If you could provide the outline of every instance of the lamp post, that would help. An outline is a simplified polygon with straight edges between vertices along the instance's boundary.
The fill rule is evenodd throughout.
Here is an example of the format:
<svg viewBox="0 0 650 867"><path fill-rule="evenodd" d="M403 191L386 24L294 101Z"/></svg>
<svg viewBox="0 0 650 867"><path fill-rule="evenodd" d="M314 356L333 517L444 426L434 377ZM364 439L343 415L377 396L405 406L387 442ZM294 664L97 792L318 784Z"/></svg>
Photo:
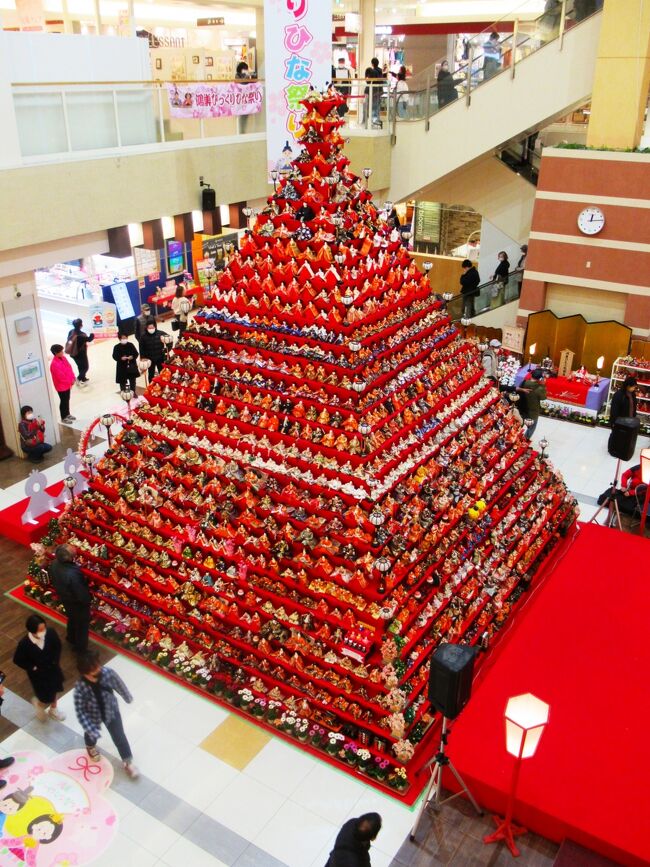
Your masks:
<svg viewBox="0 0 650 867"><path fill-rule="evenodd" d="M489 844L504 841L513 856L517 857L520 853L515 844L514 837L526 833L526 828L512 824L513 808L522 759L529 758L534 755L549 718L549 705L528 693L509 698L505 712L506 751L516 758L507 805L505 817L492 816L497 828L495 832L482 838L485 844Z"/></svg>
<svg viewBox="0 0 650 867"><path fill-rule="evenodd" d="M544 437L539 441L539 445L541 449L541 456L544 460L547 456L546 453L549 446L549 441Z"/></svg>
<svg viewBox="0 0 650 867"><path fill-rule="evenodd" d="M132 390L128 387L120 391L120 395L125 402L127 406L127 415L130 419L131 412L130 403L134 396Z"/></svg>
<svg viewBox="0 0 650 867"><path fill-rule="evenodd" d="M644 535L648 509L648 505L650 501L650 448L645 448L640 450L640 458L642 482L646 485L646 490L639 531L640 535Z"/></svg>
<svg viewBox="0 0 650 867"><path fill-rule="evenodd" d="M369 179L373 172L373 169L368 167L364 167L362 170L362 174L366 182L366 190L368 189Z"/></svg>
<svg viewBox="0 0 650 867"><path fill-rule="evenodd" d="M100 420L100 424L106 428L109 449L111 447L112 441L111 428L115 420L114 416L108 413L101 416Z"/></svg>
<svg viewBox="0 0 650 867"><path fill-rule="evenodd" d="M423 263L423 269L424 271L428 282L430 278L430 273L434 264L430 261L427 261Z"/></svg>
<svg viewBox="0 0 650 867"><path fill-rule="evenodd" d="M604 365L605 359L604 355L601 355L597 360L596 364L597 368L596 387L598 387L600 382L601 377L601 373Z"/></svg>
<svg viewBox="0 0 650 867"><path fill-rule="evenodd" d="M277 191L277 182L279 173L277 169L272 169L270 173L271 179L273 183L274 189L274 193L278 192Z"/></svg>
<svg viewBox="0 0 650 867"><path fill-rule="evenodd" d="M68 476L63 479L64 484L70 492L70 497L71 501L74 501L75 497L74 493L74 489L76 485L76 479L72 476Z"/></svg>
<svg viewBox="0 0 650 867"><path fill-rule="evenodd" d="M148 371L151 366L151 360L147 358L139 358L136 363L138 368L141 373L145 374L148 385L149 383Z"/></svg>
<svg viewBox="0 0 650 867"><path fill-rule="evenodd" d="M464 330L463 333L463 337L466 338L467 336L467 329L471 324L472 320L468 317L464 316L460 318L460 323Z"/></svg>
<svg viewBox="0 0 650 867"><path fill-rule="evenodd" d="M87 468L91 479L92 479L94 474L93 471L93 466L96 460L94 455L88 453L83 456L82 460L84 464Z"/></svg>
<svg viewBox="0 0 650 867"><path fill-rule="evenodd" d="M533 358L535 354L536 350L536 343L534 343L529 346L529 370L533 370Z"/></svg>

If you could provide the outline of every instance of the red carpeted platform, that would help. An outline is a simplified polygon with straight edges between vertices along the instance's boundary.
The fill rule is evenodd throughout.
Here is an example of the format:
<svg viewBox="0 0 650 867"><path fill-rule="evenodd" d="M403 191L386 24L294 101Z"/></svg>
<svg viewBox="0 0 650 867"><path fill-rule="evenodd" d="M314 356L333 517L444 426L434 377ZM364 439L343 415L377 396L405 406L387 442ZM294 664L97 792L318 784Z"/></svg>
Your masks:
<svg viewBox="0 0 650 867"><path fill-rule="evenodd" d="M61 515L61 506L57 512L49 511L40 516L34 521L23 524L21 519L29 503L29 496L0 511L0 535L28 547L31 543L40 541L47 531L47 525L51 519ZM47 487L46 492L52 499L56 500L63 489L63 482L59 481Z"/></svg>
<svg viewBox="0 0 650 867"><path fill-rule="evenodd" d="M471 700L453 728L449 750L452 760L477 799L487 810L503 812L514 760L505 751L503 714L508 697L529 691L551 705L550 720L535 757L523 762L514 819L541 835L560 842L565 836L625 865L650 865L650 824L648 817L650 691L648 684L650 661L648 614L650 607L650 541L590 524L581 526L581 532L549 578L538 588L479 677Z"/></svg>

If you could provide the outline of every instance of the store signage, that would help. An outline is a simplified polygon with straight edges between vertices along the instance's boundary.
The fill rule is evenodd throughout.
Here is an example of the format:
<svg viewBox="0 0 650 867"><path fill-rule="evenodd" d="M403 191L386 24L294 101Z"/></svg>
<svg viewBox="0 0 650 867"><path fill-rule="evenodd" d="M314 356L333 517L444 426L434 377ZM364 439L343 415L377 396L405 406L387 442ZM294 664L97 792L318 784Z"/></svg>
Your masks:
<svg viewBox="0 0 650 867"><path fill-rule="evenodd" d="M124 320L135 316L132 299L129 294L128 289L125 283L115 283L110 286L120 319Z"/></svg>
<svg viewBox="0 0 650 867"><path fill-rule="evenodd" d="M261 111L263 95L263 85L258 82L243 84L228 81L227 83L205 84L184 83L180 85L167 83L167 87L170 116L174 118L195 118L251 115Z"/></svg>
<svg viewBox="0 0 650 867"><path fill-rule="evenodd" d="M332 0L283 0L275 5L273 14L265 14L266 77L267 159L269 173L279 162L283 165L293 157L286 152L285 143L289 144L294 158L298 152L298 132L305 109L300 102L308 96L311 88L322 89L331 78L332 55L331 44Z"/></svg>
<svg viewBox="0 0 650 867"><path fill-rule="evenodd" d="M392 26L388 25L377 25L375 28L375 35L390 35L394 32Z"/></svg>
<svg viewBox="0 0 650 867"><path fill-rule="evenodd" d="M157 36L150 32L145 30L138 30L135 35L140 38L147 38L149 43L149 48L163 48L167 47L182 48L185 46L185 37L165 36Z"/></svg>
<svg viewBox="0 0 650 867"><path fill-rule="evenodd" d="M208 18L200 18L196 21L197 26L221 26L225 25L225 18L221 17L212 17Z"/></svg>
<svg viewBox="0 0 650 867"><path fill-rule="evenodd" d="M158 271L154 271L150 273L149 273L146 278L150 283L159 281L160 277L160 272Z"/></svg>

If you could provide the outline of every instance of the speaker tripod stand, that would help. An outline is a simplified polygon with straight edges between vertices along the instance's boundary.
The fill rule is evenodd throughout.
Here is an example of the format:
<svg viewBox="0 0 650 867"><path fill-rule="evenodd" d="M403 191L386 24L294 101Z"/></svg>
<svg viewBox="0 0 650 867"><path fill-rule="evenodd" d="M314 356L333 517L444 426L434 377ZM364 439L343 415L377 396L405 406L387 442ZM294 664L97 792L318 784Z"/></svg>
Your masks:
<svg viewBox="0 0 650 867"><path fill-rule="evenodd" d="M599 523L597 519L600 513L605 509L609 512L604 526L611 527L617 526L619 530L622 530L622 526L617 497L619 475L621 464L620 457L617 461L615 476L610 489L604 501L590 520L589 523Z"/></svg>
<svg viewBox="0 0 650 867"><path fill-rule="evenodd" d="M478 815L482 816L483 812L474 798L460 775L445 752L449 736L448 725L449 721L447 717L443 717L440 745L437 754L426 764L425 768L433 767L430 780L410 834L410 841L413 842L423 815L429 807L434 810L439 810L442 805L465 793ZM442 782L443 772L445 767L449 768L460 787L460 791L442 799Z"/></svg>

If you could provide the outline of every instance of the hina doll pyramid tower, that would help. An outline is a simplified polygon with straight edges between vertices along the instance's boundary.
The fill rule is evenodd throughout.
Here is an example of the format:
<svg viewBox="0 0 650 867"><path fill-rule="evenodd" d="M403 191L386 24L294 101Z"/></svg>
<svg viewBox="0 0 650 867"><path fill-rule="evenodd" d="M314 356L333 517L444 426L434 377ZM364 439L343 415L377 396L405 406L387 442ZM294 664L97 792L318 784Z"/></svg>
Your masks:
<svg viewBox="0 0 650 867"><path fill-rule="evenodd" d="M60 522L60 536L76 545L93 589L99 631L144 657L369 780L413 800L418 772L435 747L435 714L426 700L430 655L440 641L488 645L575 518L575 504L562 481L523 439L521 424L484 375L474 343L461 335L428 284L343 154L336 92L306 99L300 153L222 273L215 290L146 392L146 398L99 464L88 492L73 502ZM53 602L51 591L34 580L27 591L40 602Z"/></svg>

